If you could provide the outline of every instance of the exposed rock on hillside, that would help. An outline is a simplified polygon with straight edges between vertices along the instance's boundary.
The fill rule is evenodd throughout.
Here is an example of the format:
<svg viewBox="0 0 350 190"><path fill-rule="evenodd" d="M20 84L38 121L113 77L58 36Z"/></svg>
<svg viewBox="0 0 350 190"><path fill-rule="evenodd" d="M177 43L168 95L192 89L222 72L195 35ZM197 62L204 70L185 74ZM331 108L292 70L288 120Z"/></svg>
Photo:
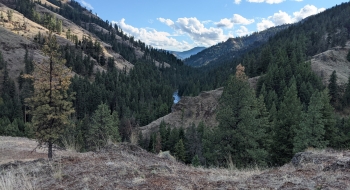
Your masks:
<svg viewBox="0 0 350 190"><path fill-rule="evenodd" d="M152 133L158 131L159 126L162 121L173 127L177 127L177 128L181 127L187 128L193 123L197 126L202 120L206 126L215 126L219 123L216 120L216 114L215 112L218 105L218 101L223 91L223 87L215 90L200 93L197 97L182 97L180 101L172 107L172 112L169 114L154 121L148 125L140 128L140 130L144 136L148 136Z"/></svg>
<svg viewBox="0 0 350 190"><path fill-rule="evenodd" d="M0 50L2 53L4 60L8 63L7 67L9 70L9 74L12 79L15 79L19 76L20 72L24 70L24 64L25 48L28 48L29 52L33 55L33 59L37 62L42 60L45 58L43 54L36 45L29 40L28 41L25 37L19 36L4 28L0 26Z"/></svg>
<svg viewBox="0 0 350 190"><path fill-rule="evenodd" d="M72 153L68 154L61 150L51 162L43 156L38 160L24 161L28 155L20 153L28 148L28 144L35 144L35 142L24 138L0 137L0 160L9 148L24 156L17 161L7 162L0 165L0 189L117 189L311 189L350 189L350 151L344 151L324 150L320 151L312 150L296 154L290 163L281 167L263 170L255 169L238 170L233 168L229 169L219 169L215 168L207 169L191 167L165 158L161 158L144 150L137 146L126 143L110 145L97 152L79 153Z"/></svg>
<svg viewBox="0 0 350 190"><path fill-rule="evenodd" d="M350 63L346 58L347 55L349 51L350 46L350 42L348 42L346 47L345 48L337 47L333 48L322 53L316 55L312 57L311 62L311 64L312 70L322 78L324 84L328 84L328 83L330 76L334 70L336 71L338 79L337 83L341 85L348 82L348 76L350 76Z"/></svg>

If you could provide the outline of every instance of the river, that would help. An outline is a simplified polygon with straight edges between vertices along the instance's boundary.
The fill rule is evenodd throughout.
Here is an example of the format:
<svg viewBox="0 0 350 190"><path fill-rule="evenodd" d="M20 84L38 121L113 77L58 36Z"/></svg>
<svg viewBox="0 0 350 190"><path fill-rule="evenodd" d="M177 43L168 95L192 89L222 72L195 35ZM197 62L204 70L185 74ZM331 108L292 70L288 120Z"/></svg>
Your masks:
<svg viewBox="0 0 350 190"><path fill-rule="evenodd" d="M177 104L180 100L182 98L178 95L178 91L175 91L173 94L174 104Z"/></svg>

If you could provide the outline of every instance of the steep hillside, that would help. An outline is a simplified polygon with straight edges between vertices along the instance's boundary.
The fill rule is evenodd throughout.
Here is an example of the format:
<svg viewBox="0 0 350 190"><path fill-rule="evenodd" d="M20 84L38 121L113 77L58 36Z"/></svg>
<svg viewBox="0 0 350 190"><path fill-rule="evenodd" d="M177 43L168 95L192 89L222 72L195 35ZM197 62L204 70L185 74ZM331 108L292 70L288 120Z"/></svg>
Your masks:
<svg viewBox="0 0 350 190"><path fill-rule="evenodd" d="M248 36L234 38L230 38L226 41L210 47L184 60L185 64L195 67L199 67L207 65L213 65L225 62L231 60L236 57L243 54L243 53L268 41L270 37L274 36L277 33L282 30L286 29L290 25L283 25L281 26L273 27L261 32L256 32Z"/></svg>
<svg viewBox="0 0 350 190"><path fill-rule="evenodd" d="M26 38L22 36L17 35L10 31L0 26L0 50L4 53L2 53L4 60L9 63L8 64L9 74L12 79L16 79L24 68L23 59L24 61L25 52L25 48L28 48L32 55L34 60L38 62L45 58L45 57L36 44Z"/></svg>
<svg viewBox="0 0 350 190"><path fill-rule="evenodd" d="M46 34L50 31L46 27L27 18L21 13L11 8L14 6L12 2L8 1L0 1L5 4L0 4L0 9L4 14L8 11L13 11L13 16L12 21L5 20L4 25L0 25L0 29L10 31L13 33L11 34L8 32L2 37L7 39L3 41L3 43L7 42L8 46L14 46L18 45L17 38L21 39L25 38L27 44L34 44L34 40L40 31L41 34ZM76 35L78 39L82 39L88 36L93 41L99 42L102 46L102 50L106 57L113 57L115 61L115 66L120 69L126 68L128 70L134 66L131 63L125 60L121 55L110 50L111 48L109 44L107 44L101 40L95 35L81 27L75 24L71 21L48 9L42 6L43 5L36 4L35 9L39 14L43 15L48 14L53 16L58 19L62 20L62 31L66 31L70 30L72 35ZM12 67L12 65L21 65L23 70L24 64L20 60L24 60L24 54L26 46L21 45L23 46L15 48L22 53L11 51L13 52L7 52L5 56L5 60L8 61L7 57L12 57L12 60L17 60L10 62L9 66ZM62 32L61 34L55 33L56 37L59 44L63 46L67 44L70 45L74 45L74 42L66 38L66 33ZM14 73L11 69L9 72L11 77L19 77L19 71ZM100 70L100 71L105 70L97 64L95 64L95 71ZM40 47L36 45L36 52L30 52L36 54L41 52ZM44 1L42 3L47 3L46 6L51 6L56 8L58 7L48 2ZM38 61L36 58L37 56L33 54L34 61ZM92 58L96 63L98 62ZM11 6L7 7L6 5Z"/></svg>
<svg viewBox="0 0 350 190"><path fill-rule="evenodd" d="M153 133L157 132L162 121L163 121L167 124L173 128L178 128L182 127L186 128L194 124L197 126L201 121L207 126L211 126L213 127L218 125L218 122L216 120L216 109L218 105L218 101L223 91L223 88L205 92L201 92L198 96L194 97L182 97L178 103L173 105L171 113L154 121L149 124L138 129L137 131L141 131L144 137L149 137Z"/></svg>
<svg viewBox="0 0 350 190"><path fill-rule="evenodd" d="M337 47L331 48L331 49L316 55L311 58L311 66L315 73L319 75L321 77L324 84L328 84L329 78L333 71L336 71L338 79L337 81L339 85L343 85L348 82L348 78L350 75L350 63L346 58L350 48L350 42L348 41L344 47Z"/></svg>
<svg viewBox="0 0 350 190"><path fill-rule="evenodd" d="M204 50L205 49L207 48L205 47L197 47L193 48L189 50L181 52L173 51L170 52L180 59L182 59L182 60L187 58L200 52Z"/></svg>
<svg viewBox="0 0 350 190"><path fill-rule="evenodd" d="M24 149L32 149L27 146L36 142L23 138L0 137L0 157L6 154L6 148L11 147L13 152L23 156L11 162L2 162L0 166L0 189L120 189L244 189L346 189L350 188L350 151L310 150L296 154L289 163L281 167L262 170L255 168L240 170L235 169L232 161L230 169L219 169L215 168L209 169L197 168L180 163L164 157L149 153L137 146L128 143L112 144L96 152L78 153L63 151L56 152L56 158L51 161L43 158L28 161L32 154L37 156L30 159L41 157L38 153L25 152Z"/></svg>

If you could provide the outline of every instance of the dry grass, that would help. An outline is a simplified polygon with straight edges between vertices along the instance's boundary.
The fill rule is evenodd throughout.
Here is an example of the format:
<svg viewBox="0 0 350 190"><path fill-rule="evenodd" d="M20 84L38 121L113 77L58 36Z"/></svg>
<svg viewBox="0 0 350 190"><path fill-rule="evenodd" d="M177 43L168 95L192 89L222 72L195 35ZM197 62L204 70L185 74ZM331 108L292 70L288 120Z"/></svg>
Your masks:
<svg viewBox="0 0 350 190"><path fill-rule="evenodd" d="M308 149L296 168L291 163L278 168L263 169L256 167L241 170L236 168L228 156L228 165L232 165L229 169L221 168L197 168L164 158L159 157L129 143L121 143L119 144L111 144L98 152L78 153L73 153L61 151L56 154L61 155L50 161L44 159L32 161L8 163L0 166L0 189L124 189L315 189L321 187L325 189L345 189L350 188L350 166L345 164L350 162L350 151L337 152L329 150L322 150ZM0 140L0 147L9 147L20 152L26 150L25 145L33 143L30 139L5 137L6 142Z"/></svg>
<svg viewBox="0 0 350 190"><path fill-rule="evenodd" d="M0 171L0 189L3 190L33 190L37 189L36 186L36 180L32 180L36 177L31 177L29 174L22 170L21 169L19 173L12 171L14 170L10 170L3 173L1 174L2 171Z"/></svg>
<svg viewBox="0 0 350 190"><path fill-rule="evenodd" d="M202 121L207 127L219 125L216 119L216 109L218 105L218 101L223 91L223 87L215 90L201 92L198 96L194 97L182 97L178 103L172 107L172 112L169 114L156 120L145 126L138 128L139 131L142 132L143 137L148 137L154 132L158 131L161 122L163 121L170 126L178 128L183 127L187 128L193 124L197 126Z"/></svg>
<svg viewBox="0 0 350 190"><path fill-rule="evenodd" d="M328 81L332 72L335 70L337 73L338 80L338 84L343 84L347 83L348 77L350 73L349 61L347 61L346 57L350 47L350 42L347 42L345 48L337 47L331 49L319 54L312 57L311 62L311 67L313 71L321 77L324 84L328 84Z"/></svg>

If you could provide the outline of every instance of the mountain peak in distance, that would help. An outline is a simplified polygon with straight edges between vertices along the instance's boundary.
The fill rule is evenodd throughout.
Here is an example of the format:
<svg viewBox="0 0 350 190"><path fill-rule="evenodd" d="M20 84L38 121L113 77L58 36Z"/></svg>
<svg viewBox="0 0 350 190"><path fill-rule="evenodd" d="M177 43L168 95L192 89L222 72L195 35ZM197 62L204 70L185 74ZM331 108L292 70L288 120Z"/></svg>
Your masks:
<svg viewBox="0 0 350 190"><path fill-rule="evenodd" d="M171 53L177 57L178 58L182 60L183 60L190 57L192 55L194 55L200 52L205 49L207 48L205 47L195 47L191 49L186 51L181 52L177 51L170 51L170 53Z"/></svg>

